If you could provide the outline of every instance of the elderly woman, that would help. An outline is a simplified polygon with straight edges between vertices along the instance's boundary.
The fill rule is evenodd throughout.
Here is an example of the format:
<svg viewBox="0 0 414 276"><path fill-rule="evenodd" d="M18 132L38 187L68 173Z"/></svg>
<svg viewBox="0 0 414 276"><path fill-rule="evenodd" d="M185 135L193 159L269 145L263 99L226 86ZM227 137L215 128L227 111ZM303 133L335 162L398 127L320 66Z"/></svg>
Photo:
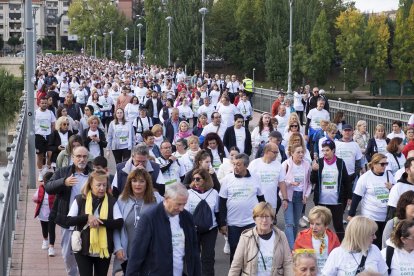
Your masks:
<svg viewBox="0 0 414 276"><path fill-rule="evenodd" d="M300 249L307 249L314 250L317 261L317 265L319 272L323 268L328 256L332 250L340 245L337 235L328 228L332 220L332 215L331 211L327 208L322 206L314 206L310 211L308 216L310 223L310 228L302 231L299 233L294 245L294 250L300 252Z"/></svg>
<svg viewBox="0 0 414 276"><path fill-rule="evenodd" d="M154 192L151 177L149 173L143 169L139 168L131 172L128 176L123 192L121 193L117 202L119 206L124 222L122 229L119 229L114 232L114 240L115 248L114 250L116 254L115 264L116 270L118 265L121 265L123 271L125 274L129 255L131 255L131 243L135 236L135 230L141 215L144 211L162 201L163 198L160 196L158 192Z"/></svg>
<svg viewBox="0 0 414 276"><path fill-rule="evenodd" d="M242 274L249 275L293 275L293 269L291 251L286 237L284 233L273 225L275 214L271 204L264 202L259 202L253 210L253 216L256 226L250 229L243 231L240 238L228 276L238 276Z"/></svg>
<svg viewBox="0 0 414 276"><path fill-rule="evenodd" d="M83 130L82 137L85 146L94 157L99 156L104 156L104 149L107 145L106 137L105 134L102 129L99 128L100 123L100 119L96 116L92 115L88 120L88 122L89 128Z"/></svg>
<svg viewBox="0 0 414 276"><path fill-rule="evenodd" d="M369 218L373 220L377 223L377 232L375 233L376 237L374 244L380 248L382 244L382 238L383 232L386 222L387 210L387 206L390 190L395 182L391 173L385 170L388 165L387 159L385 155L379 153L374 154L369 165L369 170L358 179L352 198L352 202L351 207L348 213L348 220L354 216L359 203L362 201L361 206L361 215Z"/></svg>
<svg viewBox="0 0 414 276"><path fill-rule="evenodd" d="M205 200L211 209L213 221L209 229L197 229L198 239L201 251L201 257L202 275L214 275L214 267L215 247L218 230L218 225L216 217L219 211L219 199L218 192L213 187L213 182L211 177L209 171L203 168L199 168L192 171L192 179L191 181L188 200L184 208L193 215L196 208L201 201Z"/></svg>
<svg viewBox="0 0 414 276"><path fill-rule="evenodd" d="M362 120L359 120L356 125L353 137L353 139L359 146L363 155L364 155L363 159L361 161L361 166L365 165L367 161L365 157L365 154L368 143L368 141L370 138L370 134L367 130L367 125L366 121Z"/></svg>
<svg viewBox="0 0 414 276"><path fill-rule="evenodd" d="M390 237L392 232L400 220L409 219L414 220L414 191L410 190L403 193L400 197L397 204L395 213L395 217L389 220L388 221L385 226L382 238L382 248L385 248Z"/></svg>
<svg viewBox="0 0 414 276"><path fill-rule="evenodd" d="M318 272L317 260L315 254L306 251L306 250L303 252L296 252L293 257L293 261L294 269L293 267L294 275L297 276L316 276Z"/></svg>
<svg viewBox="0 0 414 276"><path fill-rule="evenodd" d="M375 233L378 227L374 220L361 216L355 216L349 223L346 229L344 239L340 247L333 249L327 260L323 269L322 270L322 275L330 276L331 275L356 275L364 270L372 270L381 273L381 275L386 275L387 271L386 263L382 258L381 253L377 246L373 245L372 243L375 238Z"/></svg>
<svg viewBox="0 0 414 276"><path fill-rule="evenodd" d="M55 130L51 132L51 134L48 138L48 154L49 160L48 165L56 166L56 161L58 156L61 151L65 150L69 142L69 138L73 135L73 132L69 130L69 122L67 117L63 116L58 118L55 124Z"/></svg>
<svg viewBox="0 0 414 276"><path fill-rule="evenodd" d="M110 263L111 255L114 249L113 234L113 230L122 229L123 221L116 199L109 193L108 176L106 171L102 170L96 170L90 174L87 181L82 189L81 194L77 195L68 213L67 222L68 226L76 226L77 230L81 232L82 247L81 251L75 253L75 257L78 267L80 276L101 275L107 275Z"/></svg>
<svg viewBox="0 0 414 276"><path fill-rule="evenodd" d="M388 268L388 275L394 276L407 275L413 275L414 269L413 262L414 264L414 220L410 219L411 220L406 219L399 222L392 234L391 239L393 246L389 246L381 251L384 260L386 261Z"/></svg>

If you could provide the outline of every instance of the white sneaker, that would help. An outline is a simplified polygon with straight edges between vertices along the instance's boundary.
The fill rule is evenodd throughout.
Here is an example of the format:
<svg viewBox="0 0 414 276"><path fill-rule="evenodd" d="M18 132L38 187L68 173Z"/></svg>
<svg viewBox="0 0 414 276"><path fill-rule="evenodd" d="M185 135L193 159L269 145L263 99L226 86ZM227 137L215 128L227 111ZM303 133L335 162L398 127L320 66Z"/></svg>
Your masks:
<svg viewBox="0 0 414 276"><path fill-rule="evenodd" d="M230 254L230 245L229 245L227 237L225 237L225 243L224 247L223 252L228 255Z"/></svg>
<svg viewBox="0 0 414 276"><path fill-rule="evenodd" d="M49 244L48 240L43 240L42 243L42 248L41 246L42 250L47 250L49 246Z"/></svg>
<svg viewBox="0 0 414 276"><path fill-rule="evenodd" d="M48 252L48 256L53 257L55 256L55 251L53 247L49 247Z"/></svg>

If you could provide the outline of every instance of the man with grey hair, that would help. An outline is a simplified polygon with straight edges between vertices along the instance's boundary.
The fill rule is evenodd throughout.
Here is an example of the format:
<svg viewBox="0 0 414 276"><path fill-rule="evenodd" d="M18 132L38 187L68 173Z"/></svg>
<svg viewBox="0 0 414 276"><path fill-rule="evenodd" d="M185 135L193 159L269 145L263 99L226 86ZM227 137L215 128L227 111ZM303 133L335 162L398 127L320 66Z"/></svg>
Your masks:
<svg viewBox="0 0 414 276"><path fill-rule="evenodd" d="M118 198L119 194L121 194L126 183L127 178L129 173L138 168L144 169L151 175L154 189L156 189L163 196L165 189L165 183L164 178L160 170L160 166L156 163L152 161L148 160L149 152L148 146L143 143L140 143L133 148L131 153L131 157L128 161L117 164L116 168L116 172L112 184L112 192L114 197Z"/></svg>
<svg viewBox="0 0 414 276"><path fill-rule="evenodd" d="M196 276L201 275L201 271L200 256L194 222L190 213L184 209L188 199L188 191L184 185L177 183L166 187L165 197L164 201L153 207L143 214L138 223L135 233L136 237L132 243L131 247L133 248L128 262L126 275L164 275L183 276L181 275Z"/></svg>
<svg viewBox="0 0 414 276"><path fill-rule="evenodd" d="M233 165L234 172L225 176L221 181L220 197L219 202L219 220L220 232L228 237L228 241L230 246L230 263L232 262L234 254L242 232L254 226L254 221L252 215L252 211L257 203L265 200L261 187L261 181L259 177L248 170L249 162L249 156L243 153L236 155Z"/></svg>

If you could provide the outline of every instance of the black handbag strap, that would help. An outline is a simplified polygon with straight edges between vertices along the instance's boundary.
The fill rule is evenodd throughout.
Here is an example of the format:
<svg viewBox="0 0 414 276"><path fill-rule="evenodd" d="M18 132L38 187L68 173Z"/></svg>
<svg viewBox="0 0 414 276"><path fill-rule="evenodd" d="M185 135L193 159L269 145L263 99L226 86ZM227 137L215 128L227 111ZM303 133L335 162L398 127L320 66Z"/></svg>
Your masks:
<svg viewBox="0 0 414 276"><path fill-rule="evenodd" d="M361 272L364 271L365 267L365 263L367 258L367 256L363 255L361 259L361 261L356 271L355 275L357 275Z"/></svg>
<svg viewBox="0 0 414 276"><path fill-rule="evenodd" d="M388 275L391 275L391 265L394 252L394 247L390 246L387 246L386 249L386 263L388 267Z"/></svg>

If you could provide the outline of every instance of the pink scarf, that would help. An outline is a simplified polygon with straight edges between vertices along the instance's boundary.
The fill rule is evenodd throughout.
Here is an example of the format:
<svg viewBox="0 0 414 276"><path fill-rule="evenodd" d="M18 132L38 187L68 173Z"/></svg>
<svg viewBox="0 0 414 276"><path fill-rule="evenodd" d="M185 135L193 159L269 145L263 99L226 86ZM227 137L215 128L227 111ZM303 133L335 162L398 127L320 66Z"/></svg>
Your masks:
<svg viewBox="0 0 414 276"><path fill-rule="evenodd" d="M329 160L324 157L324 161L329 165L331 165L335 163L337 159L336 155L335 154L331 160Z"/></svg>

